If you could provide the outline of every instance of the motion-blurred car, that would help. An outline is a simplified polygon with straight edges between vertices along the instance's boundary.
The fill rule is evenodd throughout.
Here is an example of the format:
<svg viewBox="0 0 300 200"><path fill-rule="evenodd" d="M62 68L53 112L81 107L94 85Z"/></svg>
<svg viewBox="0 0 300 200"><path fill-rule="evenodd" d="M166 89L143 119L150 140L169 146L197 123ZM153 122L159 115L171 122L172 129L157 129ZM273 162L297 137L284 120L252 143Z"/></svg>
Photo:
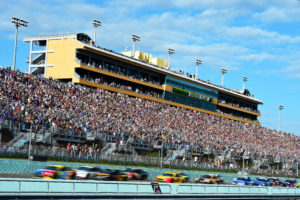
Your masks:
<svg viewBox="0 0 300 200"><path fill-rule="evenodd" d="M69 167L61 165L50 165L46 167L43 169L34 171L34 175L37 177L48 179L67 179L65 180L75 179L76 175L76 171L72 169Z"/></svg>
<svg viewBox="0 0 300 200"><path fill-rule="evenodd" d="M182 173L172 172L166 172L161 175L157 176L155 179L155 181L159 182L176 183L182 183L186 182L186 178L184 177Z"/></svg>
<svg viewBox="0 0 300 200"><path fill-rule="evenodd" d="M203 175L200 177L195 179L196 184L197 183L212 184L220 184L224 183L224 180L220 177L222 176L216 175L211 174L209 175Z"/></svg>
<svg viewBox="0 0 300 200"><path fill-rule="evenodd" d="M234 185L251 185L253 181L252 181L250 177L246 176L247 177L239 177L233 180L232 183Z"/></svg>
<svg viewBox="0 0 300 200"><path fill-rule="evenodd" d="M286 187L295 187L297 184L297 180L295 179L289 179L285 180L285 181L281 183L281 186Z"/></svg>
<svg viewBox="0 0 300 200"><path fill-rule="evenodd" d="M124 181L128 180L128 175L125 173L119 170L115 169L105 169L98 173L97 174L95 178L95 179L100 180L111 180L120 181Z"/></svg>
<svg viewBox="0 0 300 200"><path fill-rule="evenodd" d="M98 173L101 173L101 169L97 167L86 166L82 166L81 168L80 166L76 172L76 178L79 179L95 179Z"/></svg>
<svg viewBox="0 0 300 200"><path fill-rule="evenodd" d="M300 187L300 182L299 182L294 186L298 188Z"/></svg>
<svg viewBox="0 0 300 200"><path fill-rule="evenodd" d="M265 178L259 177L257 178L253 181L251 185L256 186L267 186L267 179Z"/></svg>
<svg viewBox="0 0 300 200"><path fill-rule="evenodd" d="M146 180L148 176L147 172L143 171L145 170L139 169L128 168L122 172L126 173L128 176L128 180Z"/></svg>
<svg viewBox="0 0 300 200"><path fill-rule="evenodd" d="M267 180L267 186L278 186L282 184L282 181L280 179L273 177L269 178Z"/></svg>
<svg viewBox="0 0 300 200"><path fill-rule="evenodd" d="M185 178L185 182L189 181L189 176L188 175L184 173L179 173Z"/></svg>

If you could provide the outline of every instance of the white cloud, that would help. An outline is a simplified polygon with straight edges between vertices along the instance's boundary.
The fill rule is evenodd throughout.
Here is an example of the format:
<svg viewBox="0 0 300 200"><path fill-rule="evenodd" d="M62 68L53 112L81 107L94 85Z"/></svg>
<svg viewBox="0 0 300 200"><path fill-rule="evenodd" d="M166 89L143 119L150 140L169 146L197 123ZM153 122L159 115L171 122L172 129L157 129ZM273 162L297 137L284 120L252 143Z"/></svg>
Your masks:
<svg viewBox="0 0 300 200"><path fill-rule="evenodd" d="M298 61L288 66L283 69L282 70L283 74L284 72L288 78L298 78L296 79L300 78L300 60L298 60Z"/></svg>
<svg viewBox="0 0 300 200"><path fill-rule="evenodd" d="M267 67L269 69L263 70L257 70L256 73L258 74L262 74L275 76L279 76L284 77L288 79L300 79L300 61L298 56L299 54L299 52L295 52L295 54L289 55L272 55L274 56L274 60L278 61L280 63L286 63L279 66L276 66L274 69L274 65L271 69L271 66ZM269 56L267 55L266 55L267 57Z"/></svg>
<svg viewBox="0 0 300 200"><path fill-rule="evenodd" d="M261 52L263 53L259 53L247 54L241 55L237 57L238 59L243 60L257 62L255 63L267 60L275 59L277 57L266 52Z"/></svg>
<svg viewBox="0 0 300 200"><path fill-rule="evenodd" d="M246 26L238 27L234 26L236 27L226 27L220 28L219 33L219 34L229 38L232 40L243 41L246 43L251 42L256 42L253 44L257 45L268 44L268 42L271 46L274 45L278 45L286 43L299 43L300 41L300 36L294 37L287 35L282 35L274 31L270 31L250 26Z"/></svg>
<svg viewBox="0 0 300 200"><path fill-rule="evenodd" d="M10 13L16 13L29 21L29 28L22 30L21 34L33 35L78 32L85 32L91 35L93 30L91 19L96 18L102 21L102 27L97 28L98 43L102 46L119 51L124 50L126 40L127 47L132 45L130 35L134 33L142 37L141 41L137 44L137 48L143 51L147 51L163 58L167 59L167 48L175 48L176 54L175 58L182 65L186 63L193 63L195 58L201 57L210 66L227 66L233 70L237 70L243 61L260 62L274 58L271 48L260 53L252 48L288 44L300 43L300 37L279 34L278 32L258 27L249 23L234 24L233 22L238 19L252 16L251 11L257 8L266 11L268 3L257 0L247 0L242 2L237 0L220 1L210 0L197 1L193 0L179 1L175 0L168 2L156 0L150 2L135 0L128 1L118 0L92 4L82 0L46 2L39 0L31 1L19 0L13 8L9 3L1 2L0 5L6 8L0 15L0 29L12 31L9 35L13 36L12 28L10 22ZM281 5L280 1L274 1L273 6ZM171 9L165 11L164 6Z"/></svg>
<svg viewBox="0 0 300 200"><path fill-rule="evenodd" d="M298 3L299 5L294 5L288 4L283 7L271 7L261 12L256 12L253 14L253 18L260 21L267 22L275 23L284 22L294 22L292 21L299 22L300 20L299 15L300 9L300 3Z"/></svg>

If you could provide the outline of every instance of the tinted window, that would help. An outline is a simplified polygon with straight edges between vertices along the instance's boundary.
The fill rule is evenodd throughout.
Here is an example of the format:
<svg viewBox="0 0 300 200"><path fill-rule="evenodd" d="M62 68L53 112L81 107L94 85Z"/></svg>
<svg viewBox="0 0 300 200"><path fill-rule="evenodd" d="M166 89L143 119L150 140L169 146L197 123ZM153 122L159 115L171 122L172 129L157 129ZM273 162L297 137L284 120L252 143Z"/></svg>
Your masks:
<svg viewBox="0 0 300 200"><path fill-rule="evenodd" d="M174 175L169 173L164 173L163 176L172 177Z"/></svg>

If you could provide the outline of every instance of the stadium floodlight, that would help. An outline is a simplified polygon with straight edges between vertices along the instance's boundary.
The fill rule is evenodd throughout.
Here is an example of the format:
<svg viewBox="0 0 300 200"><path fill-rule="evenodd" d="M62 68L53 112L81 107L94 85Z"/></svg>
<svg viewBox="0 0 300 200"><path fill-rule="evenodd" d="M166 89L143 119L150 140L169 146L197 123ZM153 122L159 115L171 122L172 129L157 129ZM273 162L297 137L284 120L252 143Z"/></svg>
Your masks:
<svg viewBox="0 0 300 200"><path fill-rule="evenodd" d="M102 25L101 21L94 19L93 18L94 32L94 42L96 45L96 29L97 27Z"/></svg>
<svg viewBox="0 0 300 200"><path fill-rule="evenodd" d="M199 78L198 77L198 66L202 64L202 61L200 59L196 59L196 70L195 79Z"/></svg>
<svg viewBox="0 0 300 200"><path fill-rule="evenodd" d="M225 68L221 69L222 75L222 81L221 84L223 88L224 78L224 74L228 73L227 72L227 69L223 69Z"/></svg>
<svg viewBox="0 0 300 200"><path fill-rule="evenodd" d="M11 21L14 25L15 23L16 28L15 41L14 52L13 63L12 70L15 70L16 60L17 43L18 32L18 28L24 26L22 27L26 27L28 26L28 22L22 19L16 17L12 17Z"/></svg>
<svg viewBox="0 0 300 200"><path fill-rule="evenodd" d="M248 80L248 78L244 76L243 79L243 92L245 89L245 82L249 81Z"/></svg>
<svg viewBox="0 0 300 200"><path fill-rule="evenodd" d="M168 70L172 69L171 68L171 54L174 54L175 52L175 50L170 48L168 50Z"/></svg>
<svg viewBox="0 0 300 200"><path fill-rule="evenodd" d="M136 41L140 41L140 37L136 35L132 34L133 46L132 55L134 58L135 54L135 43Z"/></svg>
<svg viewBox="0 0 300 200"><path fill-rule="evenodd" d="M278 131L280 131L281 115L281 110L283 110L284 106L280 105L278 106L279 110L279 116L278 127Z"/></svg>

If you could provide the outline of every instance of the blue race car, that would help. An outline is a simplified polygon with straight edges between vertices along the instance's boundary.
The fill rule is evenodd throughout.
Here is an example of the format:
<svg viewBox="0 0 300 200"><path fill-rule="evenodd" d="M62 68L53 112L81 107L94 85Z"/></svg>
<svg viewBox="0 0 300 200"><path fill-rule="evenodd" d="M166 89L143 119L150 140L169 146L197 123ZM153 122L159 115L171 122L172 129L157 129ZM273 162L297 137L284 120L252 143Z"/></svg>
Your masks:
<svg viewBox="0 0 300 200"><path fill-rule="evenodd" d="M232 181L233 186L234 185L252 185L252 181L253 182L250 177L239 177L235 179Z"/></svg>
<svg viewBox="0 0 300 200"><path fill-rule="evenodd" d="M257 186L267 186L267 179L259 177L255 179L252 183L252 185Z"/></svg>

